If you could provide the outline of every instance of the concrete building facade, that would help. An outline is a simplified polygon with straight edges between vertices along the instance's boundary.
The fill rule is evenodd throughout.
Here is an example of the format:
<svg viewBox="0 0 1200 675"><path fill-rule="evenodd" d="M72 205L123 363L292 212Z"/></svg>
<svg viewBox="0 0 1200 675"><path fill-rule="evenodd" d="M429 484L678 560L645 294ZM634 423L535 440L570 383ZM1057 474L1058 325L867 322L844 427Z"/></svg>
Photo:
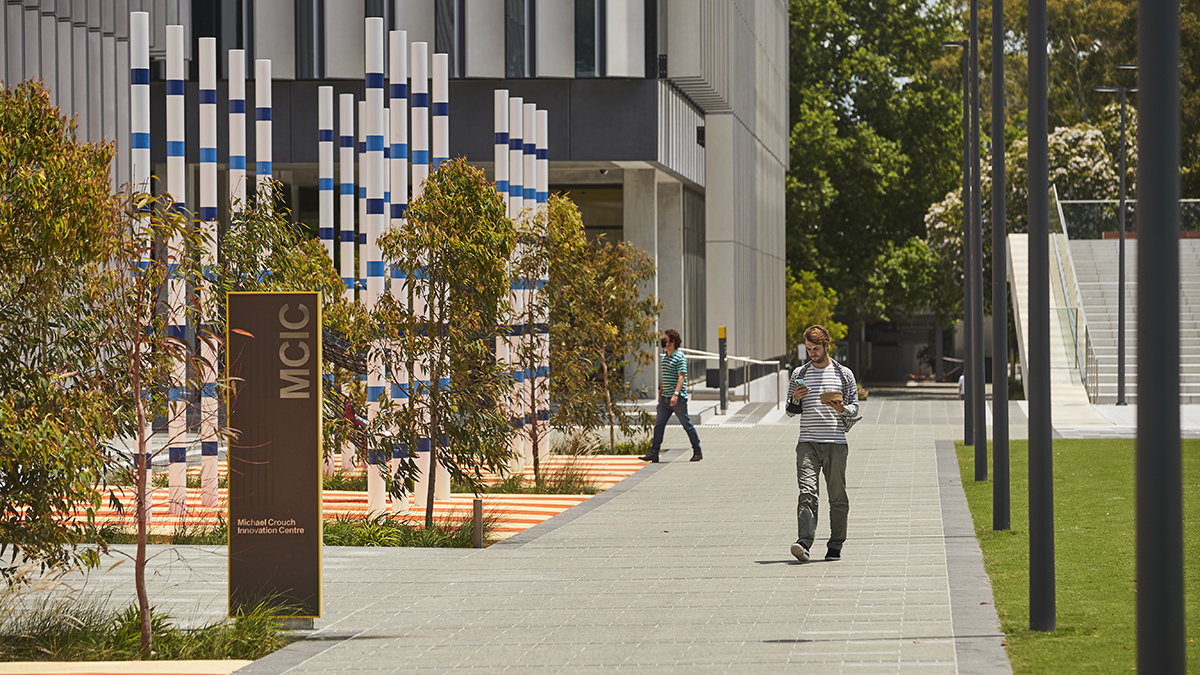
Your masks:
<svg viewBox="0 0 1200 675"><path fill-rule="evenodd" d="M228 49L246 49L246 63L271 58L274 175L285 184L284 196L297 219L315 228L318 220L318 86L329 85L362 101L364 89L364 18L382 16L387 29L407 29L409 42L427 41L433 51L450 54L450 152L490 171L493 158L493 91L502 87L549 112L550 191L569 193L581 209L589 235L630 240L656 258L659 275L649 290L666 303L659 325L679 328L688 347L717 351L717 326L727 326L729 353L767 359L785 355L784 254L784 180L788 159L788 8L784 0L2 0L0 75L6 86L31 78L43 80L63 113L77 116L80 139L114 141L118 152L113 174L114 189L129 183L129 11L151 13L151 154L155 175L165 175L165 26L183 24L188 46L186 158L189 169L188 204L195 209L199 170L197 37L217 37L217 110L228 110ZM225 194L228 117L218 114L219 194ZM246 99L254 100L253 72L247 72ZM246 148L255 149L254 126L249 125ZM654 373L639 382L653 389Z"/></svg>

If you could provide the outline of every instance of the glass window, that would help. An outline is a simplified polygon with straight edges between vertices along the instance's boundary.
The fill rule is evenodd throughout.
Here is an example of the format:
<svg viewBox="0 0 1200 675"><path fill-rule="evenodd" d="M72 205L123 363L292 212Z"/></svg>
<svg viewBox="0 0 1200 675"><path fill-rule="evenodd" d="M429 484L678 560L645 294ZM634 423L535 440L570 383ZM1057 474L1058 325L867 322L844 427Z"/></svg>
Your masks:
<svg viewBox="0 0 1200 675"><path fill-rule="evenodd" d="M575 39L576 77L597 77L596 60L596 6L597 0L575 0Z"/></svg>
<svg viewBox="0 0 1200 675"><path fill-rule="evenodd" d="M506 77L513 78L522 78L529 77L532 71L530 53L531 40L528 39L531 31L530 10L531 0L505 0L505 11Z"/></svg>

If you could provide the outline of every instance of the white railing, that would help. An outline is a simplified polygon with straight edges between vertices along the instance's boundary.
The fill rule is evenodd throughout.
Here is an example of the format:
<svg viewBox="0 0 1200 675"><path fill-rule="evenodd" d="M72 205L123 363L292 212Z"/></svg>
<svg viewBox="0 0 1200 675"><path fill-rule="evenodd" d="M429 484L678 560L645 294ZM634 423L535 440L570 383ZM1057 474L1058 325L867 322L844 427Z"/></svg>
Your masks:
<svg viewBox="0 0 1200 675"><path fill-rule="evenodd" d="M773 365L777 367L777 380L779 374L783 372L783 366L779 361L771 360L762 360L746 357L727 355L725 360L760 365ZM720 354L697 350L680 348L678 350L690 360L706 360L714 359L720 362ZM748 372L743 378L743 385L745 393L745 400L749 402L749 376ZM780 387L777 382L776 389L777 409L781 402Z"/></svg>

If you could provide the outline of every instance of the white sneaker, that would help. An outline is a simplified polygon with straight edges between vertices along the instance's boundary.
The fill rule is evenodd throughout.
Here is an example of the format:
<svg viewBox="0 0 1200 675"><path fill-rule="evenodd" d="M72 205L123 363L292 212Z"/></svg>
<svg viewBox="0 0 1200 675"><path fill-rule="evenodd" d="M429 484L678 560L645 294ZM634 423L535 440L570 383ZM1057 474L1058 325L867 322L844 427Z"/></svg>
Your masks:
<svg viewBox="0 0 1200 675"><path fill-rule="evenodd" d="M791 544L791 554L801 562L808 562L810 559L809 551L799 542Z"/></svg>

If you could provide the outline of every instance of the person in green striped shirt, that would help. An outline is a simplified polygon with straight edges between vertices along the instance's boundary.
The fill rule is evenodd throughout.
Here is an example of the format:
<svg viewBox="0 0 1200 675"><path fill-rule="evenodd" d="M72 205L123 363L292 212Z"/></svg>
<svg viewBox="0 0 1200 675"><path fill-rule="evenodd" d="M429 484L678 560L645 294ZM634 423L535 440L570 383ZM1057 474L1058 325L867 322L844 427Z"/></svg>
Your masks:
<svg viewBox="0 0 1200 675"><path fill-rule="evenodd" d="M662 346L667 351L662 360L658 402L652 444L649 453L639 458L648 462L658 462L660 449L666 425L672 415L677 417L688 436L693 452L692 461L700 461L703 457L699 437L688 415L687 408L687 360L679 349L681 342L680 334L675 329L668 329L663 333Z"/></svg>

